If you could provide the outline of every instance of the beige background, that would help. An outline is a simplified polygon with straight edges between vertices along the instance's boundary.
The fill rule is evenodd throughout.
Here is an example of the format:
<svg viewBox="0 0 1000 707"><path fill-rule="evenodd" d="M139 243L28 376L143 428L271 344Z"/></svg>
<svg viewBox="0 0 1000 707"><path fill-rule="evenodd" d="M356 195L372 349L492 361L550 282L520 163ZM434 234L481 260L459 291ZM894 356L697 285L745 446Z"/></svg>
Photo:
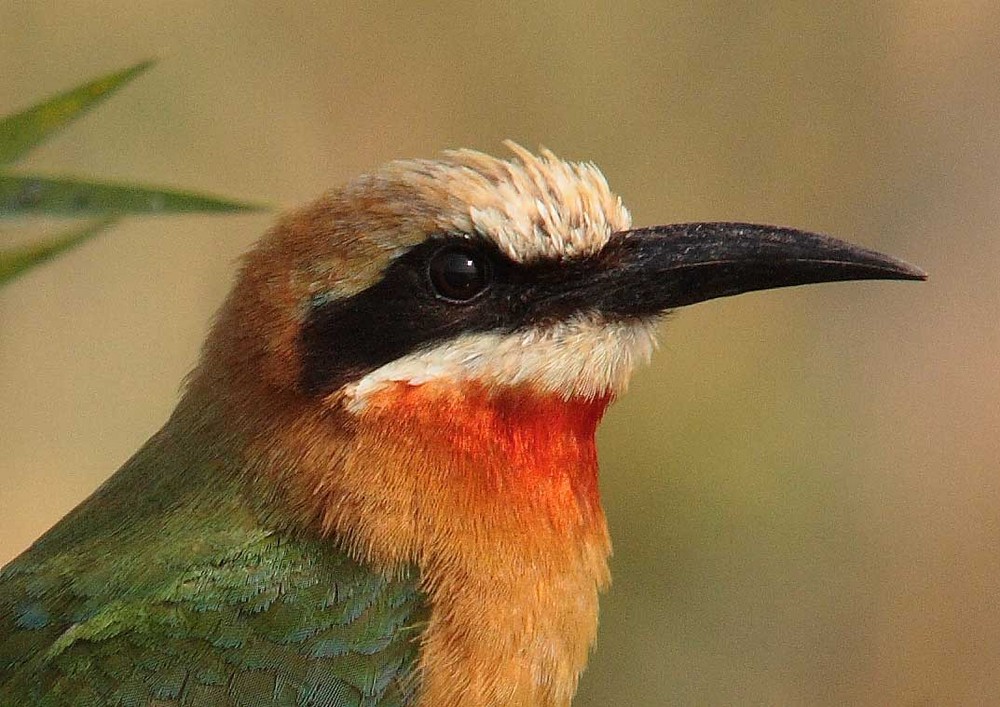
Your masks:
<svg viewBox="0 0 1000 707"><path fill-rule="evenodd" d="M974 705L1000 701L1000 434L1000 306L1000 5L991 2L779 3L674 2L422 3L420 9L388 3L69 1L0 4L0 113L151 55L161 65L26 161L24 169L181 185L290 206L394 156L430 156L451 145L499 151L502 137L600 163L641 224L722 218L774 222L828 232L903 256L929 270L931 282L842 284L758 294L694 306L663 326L660 354L610 414L600 434L604 496L616 544L614 587L603 603L601 638L577 704ZM0 291L0 562L9 559L93 489L164 421L233 273L234 258L264 230L271 216L131 220L101 239Z"/></svg>

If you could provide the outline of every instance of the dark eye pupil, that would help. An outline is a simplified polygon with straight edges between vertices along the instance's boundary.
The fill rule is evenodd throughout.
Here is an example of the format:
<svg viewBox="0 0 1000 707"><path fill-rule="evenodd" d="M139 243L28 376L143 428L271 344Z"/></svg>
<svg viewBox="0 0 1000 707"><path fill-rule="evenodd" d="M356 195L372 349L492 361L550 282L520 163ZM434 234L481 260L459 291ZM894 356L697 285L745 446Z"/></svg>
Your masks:
<svg viewBox="0 0 1000 707"><path fill-rule="evenodd" d="M433 255L429 268L430 279L437 293L444 298L456 301L466 301L473 298L485 289L489 283L489 273L485 257L469 249L457 247L448 247Z"/></svg>

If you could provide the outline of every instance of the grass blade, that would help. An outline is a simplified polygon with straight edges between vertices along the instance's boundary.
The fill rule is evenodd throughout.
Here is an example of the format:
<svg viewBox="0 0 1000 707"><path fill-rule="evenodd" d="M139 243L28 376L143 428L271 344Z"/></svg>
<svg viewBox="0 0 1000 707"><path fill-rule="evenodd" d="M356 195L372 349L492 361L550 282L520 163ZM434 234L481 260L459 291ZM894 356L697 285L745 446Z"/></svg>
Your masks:
<svg viewBox="0 0 1000 707"><path fill-rule="evenodd" d="M58 95L16 114L0 118L0 165L15 161L142 73L155 62L145 61L118 72L112 73Z"/></svg>
<svg viewBox="0 0 1000 707"><path fill-rule="evenodd" d="M199 193L128 184L118 184L72 178L51 178L0 174L0 218L39 215L77 217L100 215L146 215L200 212L226 213L265 210L265 206L226 199Z"/></svg>
<svg viewBox="0 0 1000 707"><path fill-rule="evenodd" d="M45 262L82 243L115 224L117 219L106 218L93 221L48 241L23 247L0 250L0 287L22 274L40 264Z"/></svg>

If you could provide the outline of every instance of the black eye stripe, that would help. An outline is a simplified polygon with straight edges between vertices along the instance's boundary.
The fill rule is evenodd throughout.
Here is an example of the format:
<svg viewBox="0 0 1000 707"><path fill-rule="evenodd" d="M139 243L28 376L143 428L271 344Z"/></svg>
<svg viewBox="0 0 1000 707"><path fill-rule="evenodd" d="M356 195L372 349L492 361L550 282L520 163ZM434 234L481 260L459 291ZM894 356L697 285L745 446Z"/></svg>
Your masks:
<svg viewBox="0 0 1000 707"><path fill-rule="evenodd" d="M310 308L300 333L301 377L304 390L311 395L325 394L411 352L466 333L511 332L530 325L563 319L585 308L598 308L600 303L589 298L582 302L578 293L580 284L593 280L595 274L605 272L608 265L600 255L576 260L544 260L525 264L510 260L495 244L484 239L459 236L432 237L392 261L376 284L348 298L323 301ZM488 274L485 283L468 261L447 285L459 288L450 295L441 292L432 275L434 259L449 253L459 253L458 266L463 256L483 266Z"/></svg>
<svg viewBox="0 0 1000 707"><path fill-rule="evenodd" d="M440 296L431 279L431 264L435 255L451 250L476 255L488 261L491 274L509 269L495 246L485 241L456 236L432 238L414 247L391 262L377 283L349 298L324 302L311 308L304 322L300 337L302 364L301 381L308 394L325 394L419 348L468 332L503 329L507 318L503 309L492 306L492 290L465 301Z"/></svg>

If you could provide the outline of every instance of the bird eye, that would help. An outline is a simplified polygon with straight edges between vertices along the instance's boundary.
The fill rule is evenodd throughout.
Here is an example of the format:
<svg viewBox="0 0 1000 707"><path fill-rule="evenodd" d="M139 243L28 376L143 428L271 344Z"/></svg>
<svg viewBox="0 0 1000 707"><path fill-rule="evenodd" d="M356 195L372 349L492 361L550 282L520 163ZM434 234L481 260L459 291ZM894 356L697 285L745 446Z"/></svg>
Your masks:
<svg viewBox="0 0 1000 707"><path fill-rule="evenodd" d="M452 302L466 302L475 298L489 287L492 276L489 260L485 255L468 247L458 246L446 246L433 255L430 261L428 270L431 283L437 295Z"/></svg>

